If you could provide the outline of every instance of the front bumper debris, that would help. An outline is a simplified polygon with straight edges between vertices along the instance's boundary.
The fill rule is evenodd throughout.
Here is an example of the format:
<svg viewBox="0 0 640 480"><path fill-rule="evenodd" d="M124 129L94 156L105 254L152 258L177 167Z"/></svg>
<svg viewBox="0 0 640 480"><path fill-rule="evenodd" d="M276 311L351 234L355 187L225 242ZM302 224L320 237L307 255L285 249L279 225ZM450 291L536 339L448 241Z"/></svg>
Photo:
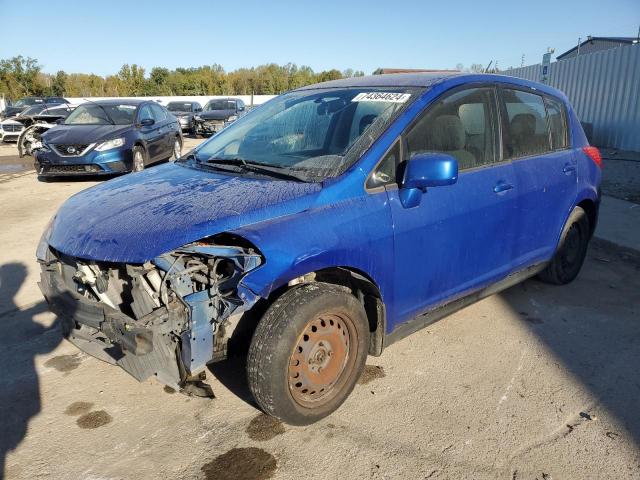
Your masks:
<svg viewBox="0 0 640 480"><path fill-rule="evenodd" d="M217 329L251 307L258 298L240 284L241 276L263 263L260 255L246 248L221 246L209 244L192 244L141 265L99 263L72 258L48 248L43 258L38 258L42 269L40 287L52 310L59 318L65 338L85 352L101 360L119 366L141 382L153 376L160 382L178 390L198 390L206 364L214 359Z"/></svg>

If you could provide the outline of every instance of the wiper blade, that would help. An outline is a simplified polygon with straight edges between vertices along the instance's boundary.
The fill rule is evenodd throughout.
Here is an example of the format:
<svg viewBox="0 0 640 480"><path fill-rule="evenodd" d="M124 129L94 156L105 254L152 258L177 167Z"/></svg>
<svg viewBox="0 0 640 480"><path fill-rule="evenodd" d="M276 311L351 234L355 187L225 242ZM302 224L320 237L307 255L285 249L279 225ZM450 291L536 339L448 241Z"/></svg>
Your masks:
<svg viewBox="0 0 640 480"><path fill-rule="evenodd" d="M267 165L257 162L240 158L224 159L213 157L205 161L204 163L223 167L227 165L238 167L246 171L277 177L288 180L292 180L306 182L307 180L300 176L288 172L289 167Z"/></svg>

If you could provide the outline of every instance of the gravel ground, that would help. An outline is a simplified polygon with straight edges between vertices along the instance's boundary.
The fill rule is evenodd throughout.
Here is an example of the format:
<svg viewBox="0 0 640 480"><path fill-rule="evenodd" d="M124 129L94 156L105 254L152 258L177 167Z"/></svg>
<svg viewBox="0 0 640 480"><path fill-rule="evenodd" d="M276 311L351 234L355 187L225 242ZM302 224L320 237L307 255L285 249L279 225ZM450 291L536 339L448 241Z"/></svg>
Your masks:
<svg viewBox="0 0 640 480"><path fill-rule="evenodd" d="M48 219L65 199L94 182L74 181L39 183L33 171L0 177L0 312L0 433L0 467L7 480L42 478L99 480L114 479L318 479L335 478L408 479L640 479L640 321L640 258L599 240L592 245L585 267L576 282L564 287L553 287L531 280L471 306L390 347L381 358L369 358L367 369L351 397L336 413L323 421L305 428L289 427L262 415L253 404L246 385L242 362L237 360L212 365L208 376L217 398L210 400L184 397L152 381L138 383L121 370L87 356L61 338L53 315L47 310L36 285L38 269L34 256L37 241Z"/></svg>
<svg viewBox="0 0 640 480"><path fill-rule="evenodd" d="M640 204L640 153L636 152L627 152L608 149L602 149L603 165L604 165L602 187L603 193L620 199L629 201Z"/></svg>

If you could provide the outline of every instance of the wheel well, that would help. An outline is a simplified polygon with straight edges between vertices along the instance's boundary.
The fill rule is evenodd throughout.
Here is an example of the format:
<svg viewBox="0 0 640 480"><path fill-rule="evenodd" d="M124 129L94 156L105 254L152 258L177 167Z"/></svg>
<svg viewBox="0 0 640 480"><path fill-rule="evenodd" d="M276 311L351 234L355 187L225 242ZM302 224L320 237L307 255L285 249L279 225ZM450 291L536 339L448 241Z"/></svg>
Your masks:
<svg viewBox="0 0 640 480"><path fill-rule="evenodd" d="M382 352L386 318L384 305L379 289L373 280L364 273L357 270L344 267L333 267L320 270L301 277L303 282L307 279L311 278L315 281L339 285L348 288L351 292L362 304L368 319L370 336L369 349L369 354L375 356L380 356ZM290 286L294 281L287 284Z"/></svg>
<svg viewBox="0 0 640 480"><path fill-rule="evenodd" d="M590 235L593 235L596 227L597 219L597 208L595 202L589 199L585 199L580 202L577 206L581 207L587 215L589 221L590 229Z"/></svg>
<svg viewBox="0 0 640 480"><path fill-rule="evenodd" d="M386 322L386 312L380 292L374 281L365 274L359 271L342 267L333 267L312 272L292 280L271 292L267 298L261 298L248 310L244 312L235 320L233 325L224 323L219 333L220 353L220 359L246 354L255 329L261 318L275 301L286 292L292 288L303 283L318 282L328 283L344 287L361 302L365 311L369 325L370 336L368 354L379 357L382 353Z"/></svg>

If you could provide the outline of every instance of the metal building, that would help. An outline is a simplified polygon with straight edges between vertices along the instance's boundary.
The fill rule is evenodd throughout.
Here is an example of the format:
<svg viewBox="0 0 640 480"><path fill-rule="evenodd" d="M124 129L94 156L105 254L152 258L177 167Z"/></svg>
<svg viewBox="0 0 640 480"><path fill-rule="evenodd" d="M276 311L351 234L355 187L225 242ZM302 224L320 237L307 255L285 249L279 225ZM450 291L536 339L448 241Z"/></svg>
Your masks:
<svg viewBox="0 0 640 480"><path fill-rule="evenodd" d="M640 151L640 45L638 43L595 52L551 63L547 73L547 84L564 92L572 103L581 121L593 124L592 143L596 146L635 151ZM502 74L538 81L542 79L542 64L502 71Z"/></svg>
<svg viewBox="0 0 640 480"><path fill-rule="evenodd" d="M639 43L637 37L594 37L588 36L586 40L580 43L574 47L556 57L558 61L576 57L577 56L592 53L599 51L606 50L632 44Z"/></svg>

